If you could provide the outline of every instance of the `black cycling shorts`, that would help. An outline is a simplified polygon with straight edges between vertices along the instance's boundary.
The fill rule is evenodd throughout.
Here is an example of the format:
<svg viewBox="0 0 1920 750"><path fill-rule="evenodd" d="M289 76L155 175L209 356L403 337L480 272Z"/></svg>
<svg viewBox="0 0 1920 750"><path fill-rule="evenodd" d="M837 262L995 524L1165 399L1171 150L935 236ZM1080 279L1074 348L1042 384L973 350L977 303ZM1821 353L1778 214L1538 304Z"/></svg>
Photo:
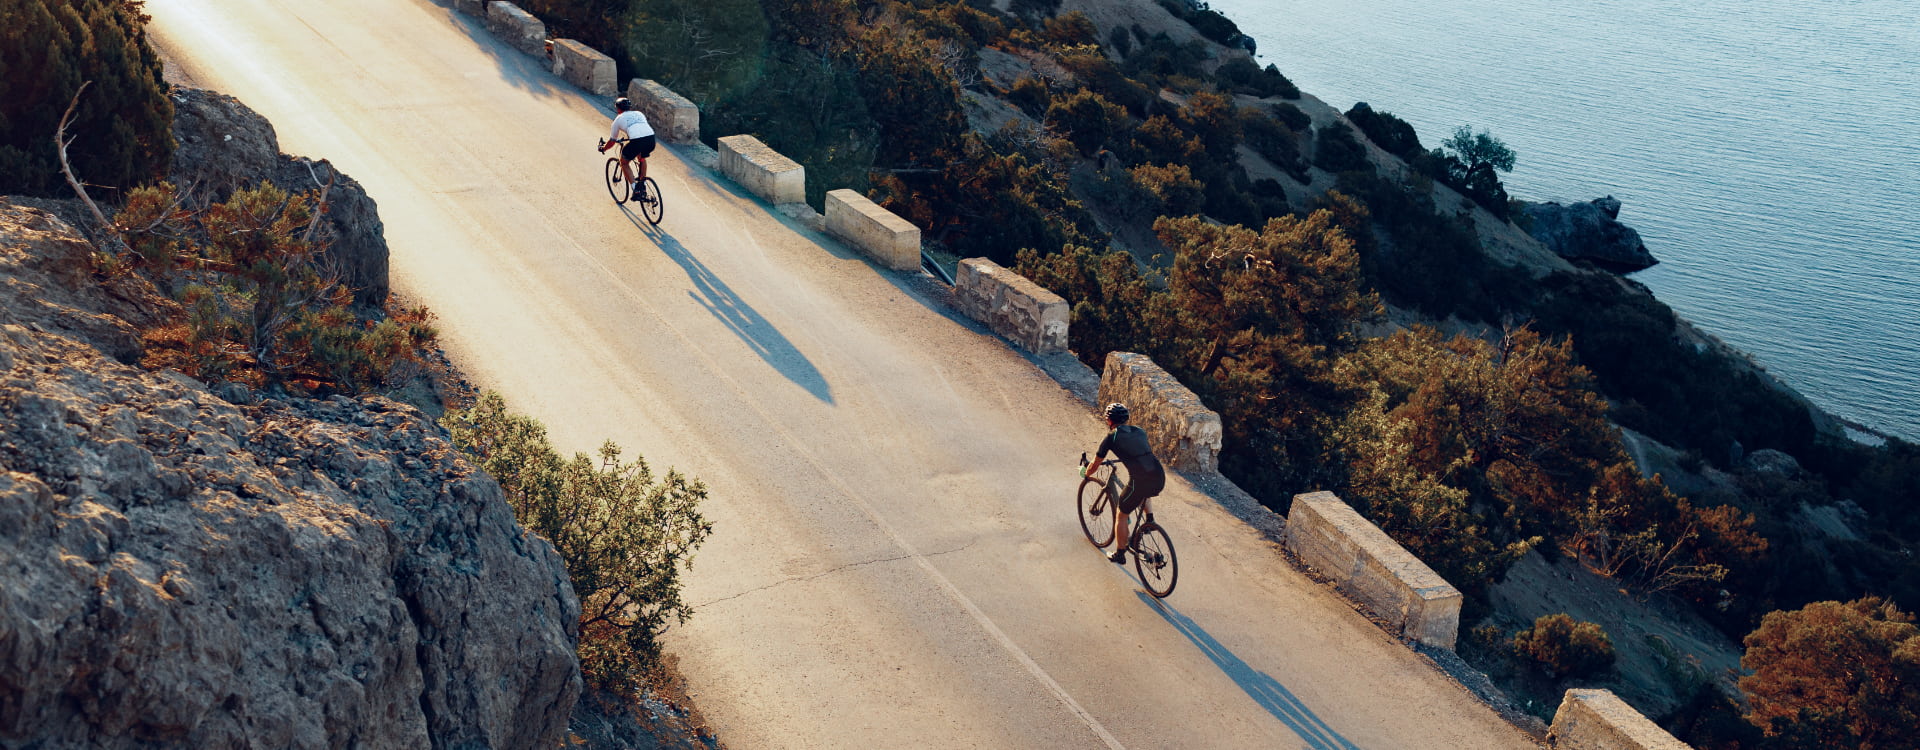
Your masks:
<svg viewBox="0 0 1920 750"><path fill-rule="evenodd" d="M648 157L656 148L656 139L654 135L648 135L630 140L624 143L621 151L623 159L629 160Z"/></svg>
<svg viewBox="0 0 1920 750"><path fill-rule="evenodd" d="M1143 472L1138 476L1130 477L1131 483L1125 486L1117 501L1118 508L1123 513L1131 514L1141 506L1145 499L1157 496L1164 490L1166 481L1165 472Z"/></svg>

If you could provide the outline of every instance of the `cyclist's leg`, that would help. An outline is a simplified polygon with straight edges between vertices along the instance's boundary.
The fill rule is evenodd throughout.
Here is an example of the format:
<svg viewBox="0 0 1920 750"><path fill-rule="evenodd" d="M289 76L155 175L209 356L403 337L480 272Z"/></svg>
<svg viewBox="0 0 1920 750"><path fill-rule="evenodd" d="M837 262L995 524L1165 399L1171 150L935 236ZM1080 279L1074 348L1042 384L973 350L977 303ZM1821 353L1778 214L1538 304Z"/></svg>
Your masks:
<svg viewBox="0 0 1920 750"><path fill-rule="evenodd" d="M631 165L633 160L627 158L623 155L621 161L621 165L623 176L629 185L635 182L633 170Z"/></svg>
<svg viewBox="0 0 1920 750"><path fill-rule="evenodd" d="M1128 522L1129 512L1125 510L1127 498L1125 495L1133 491L1133 487L1129 486L1124 488L1114 495L1113 504L1115 529L1114 538L1114 551L1110 557L1113 562L1124 562L1126 552L1130 545Z"/></svg>

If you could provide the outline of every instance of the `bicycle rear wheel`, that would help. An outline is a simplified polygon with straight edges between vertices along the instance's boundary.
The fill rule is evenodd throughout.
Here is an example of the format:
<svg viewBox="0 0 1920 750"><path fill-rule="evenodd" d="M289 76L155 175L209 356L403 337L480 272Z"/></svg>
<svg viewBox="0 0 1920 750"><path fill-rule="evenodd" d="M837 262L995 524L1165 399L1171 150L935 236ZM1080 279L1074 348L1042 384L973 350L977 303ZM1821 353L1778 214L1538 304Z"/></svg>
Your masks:
<svg viewBox="0 0 1920 750"><path fill-rule="evenodd" d="M1177 582L1178 572L1176 553L1170 539L1160 526L1150 523L1141 527L1134 536L1133 553L1136 571L1147 590L1157 598L1163 598L1171 594Z"/></svg>
<svg viewBox="0 0 1920 750"><path fill-rule="evenodd" d="M642 188L641 194L630 199L638 202L642 213L651 224L658 225L664 216L664 207L661 195L656 182L650 177L640 181Z"/></svg>
<svg viewBox="0 0 1920 750"><path fill-rule="evenodd" d="M1086 478L1080 485L1078 495L1079 520L1086 538L1097 548L1106 548L1112 541L1114 529L1112 500L1106 491L1106 486L1091 478Z"/></svg>
<svg viewBox="0 0 1920 750"><path fill-rule="evenodd" d="M620 164L620 158L609 158L606 164L606 181L609 192L616 204L622 204L626 202L628 197L628 186L624 179Z"/></svg>

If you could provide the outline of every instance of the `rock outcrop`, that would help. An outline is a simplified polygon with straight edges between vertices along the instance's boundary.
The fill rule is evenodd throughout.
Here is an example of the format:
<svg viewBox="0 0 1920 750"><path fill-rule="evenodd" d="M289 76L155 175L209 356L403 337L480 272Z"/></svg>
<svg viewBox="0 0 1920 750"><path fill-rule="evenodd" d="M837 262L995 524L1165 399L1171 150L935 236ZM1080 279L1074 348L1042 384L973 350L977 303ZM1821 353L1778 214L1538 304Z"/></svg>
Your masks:
<svg viewBox="0 0 1920 750"><path fill-rule="evenodd" d="M261 397L231 383L215 393L183 375L143 371L118 361L135 339L128 321L162 300L138 279L104 286L84 269L90 246L50 213L0 202L0 747L524 748L557 746L581 686L574 648L579 607L556 552L517 526L496 482L459 458L442 432L414 408L376 397L317 400Z"/></svg>
<svg viewBox="0 0 1920 750"><path fill-rule="evenodd" d="M1636 230L1616 220L1622 203L1608 195L1588 202L1564 205L1554 202L1526 203L1523 210L1531 222L1529 234L1562 257L1574 260L1585 260L1603 268L1621 273L1643 270L1659 262L1648 250Z"/></svg>
<svg viewBox="0 0 1920 750"><path fill-rule="evenodd" d="M343 281L354 291L355 304L372 310L383 307L389 294L389 253L376 205L357 181L333 169L331 164L280 153L273 124L233 97L208 90L176 87L171 92L175 108L174 132L178 145L169 179L178 187L191 190L199 200L219 202L236 190L268 181L288 191L318 190L333 178L322 236L329 244L321 262L340 271Z"/></svg>

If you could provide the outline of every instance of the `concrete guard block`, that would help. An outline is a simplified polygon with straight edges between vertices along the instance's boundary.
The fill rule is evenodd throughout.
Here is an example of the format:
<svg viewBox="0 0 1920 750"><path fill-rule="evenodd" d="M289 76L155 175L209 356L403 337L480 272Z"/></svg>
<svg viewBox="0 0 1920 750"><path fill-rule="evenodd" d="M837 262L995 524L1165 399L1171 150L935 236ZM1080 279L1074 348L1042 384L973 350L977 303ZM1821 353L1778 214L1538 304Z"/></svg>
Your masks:
<svg viewBox="0 0 1920 750"><path fill-rule="evenodd" d="M558 39L553 42L552 70L559 77L596 95L603 96L614 96L617 91L614 59L576 40Z"/></svg>
<svg viewBox="0 0 1920 750"><path fill-rule="evenodd" d="M1216 472L1223 431L1219 415L1209 409L1188 389L1146 356L1134 353L1111 352L1104 364L1100 379L1098 404L1120 402L1128 405L1132 413L1131 423L1146 431L1155 454L1169 467L1204 473Z"/></svg>
<svg viewBox="0 0 1920 750"><path fill-rule="evenodd" d="M504 0L490 0L487 12L487 26L490 32L520 51L538 57L545 56L546 33L544 23L518 6Z"/></svg>
<svg viewBox="0 0 1920 750"><path fill-rule="evenodd" d="M1602 689L1571 689L1566 692L1553 720L1549 733L1552 746L1558 750L1690 750L1689 746L1675 738L1608 690Z"/></svg>
<svg viewBox="0 0 1920 750"><path fill-rule="evenodd" d="M985 258L971 258L960 261L954 288L955 298L961 310L1022 348L1038 355L1067 351L1070 310L1065 300L1057 295Z"/></svg>
<svg viewBox="0 0 1920 750"><path fill-rule="evenodd" d="M839 238L891 269L904 271L918 269L921 263L920 230L904 219L880 207L862 194L850 189L839 189L827 193L824 201L825 229L829 234Z"/></svg>
<svg viewBox="0 0 1920 750"><path fill-rule="evenodd" d="M1315 492L1294 496L1282 541L1303 562L1331 580L1405 637L1439 648L1454 649L1463 595L1435 572L1331 492Z"/></svg>
<svg viewBox="0 0 1920 750"><path fill-rule="evenodd" d="M774 204L805 202L805 174L804 167L771 149L751 135L735 135L721 138L717 141L721 172L751 192Z"/></svg>
<svg viewBox="0 0 1920 750"><path fill-rule="evenodd" d="M693 102L654 81L645 79L632 79L628 85L626 95L646 117L661 141L681 144L698 142L700 133L700 112Z"/></svg>
<svg viewBox="0 0 1920 750"><path fill-rule="evenodd" d="M467 15L484 19L487 15L487 0L454 0L455 9Z"/></svg>

